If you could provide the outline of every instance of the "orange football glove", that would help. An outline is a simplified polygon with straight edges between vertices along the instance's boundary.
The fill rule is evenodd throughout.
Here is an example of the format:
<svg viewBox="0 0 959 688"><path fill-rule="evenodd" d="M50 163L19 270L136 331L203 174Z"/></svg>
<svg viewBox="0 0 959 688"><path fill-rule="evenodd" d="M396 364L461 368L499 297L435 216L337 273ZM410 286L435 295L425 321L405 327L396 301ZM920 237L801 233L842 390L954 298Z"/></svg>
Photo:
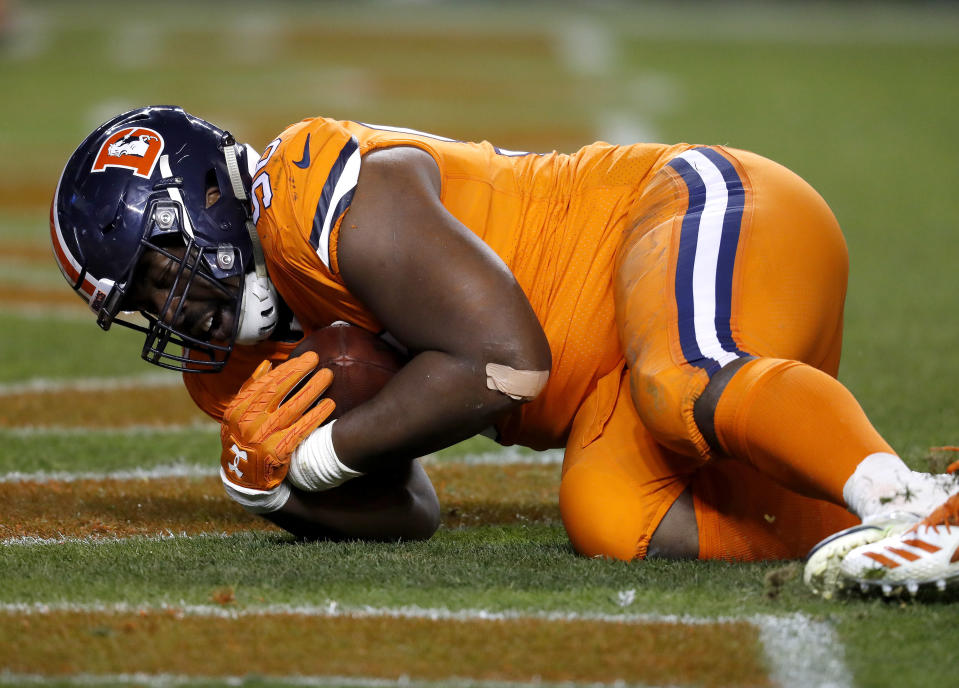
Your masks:
<svg viewBox="0 0 959 688"><path fill-rule="evenodd" d="M317 366L318 358L315 352L307 352L272 369L270 361L263 361L240 389L224 413L221 429L221 466L224 474L234 485L257 490L270 490L279 485L287 475L291 452L333 412L335 405L331 399L321 399L313 409L306 411L324 392L333 380L332 372L325 368L316 372L292 398L281 404L289 392Z"/></svg>

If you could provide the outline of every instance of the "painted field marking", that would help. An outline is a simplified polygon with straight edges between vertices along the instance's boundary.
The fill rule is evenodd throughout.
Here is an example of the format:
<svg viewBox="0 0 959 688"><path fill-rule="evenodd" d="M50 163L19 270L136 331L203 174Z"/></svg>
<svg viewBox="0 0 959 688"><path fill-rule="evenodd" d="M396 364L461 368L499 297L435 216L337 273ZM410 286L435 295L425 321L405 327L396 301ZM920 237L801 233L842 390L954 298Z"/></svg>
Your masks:
<svg viewBox="0 0 959 688"><path fill-rule="evenodd" d="M214 533L210 532L193 534L185 532L168 531L150 535L120 536L71 536L45 537L23 536L4 539L0 539L0 547L14 547L53 546L69 544L77 544L98 545L123 542L133 539L146 542L160 542L179 539L223 539L234 537L237 533L218 532Z"/></svg>
<svg viewBox="0 0 959 688"><path fill-rule="evenodd" d="M219 475L219 465L172 463L145 468L133 468L110 471L40 471L26 472L14 471L0 474L0 483L34 483L92 481L134 481L186 477L209 477ZM457 465L496 466L523 465L542 466L562 464L562 450L549 450L538 455L532 455L506 448L503 452L495 451L440 458L434 453L419 459L425 466L453 466ZM141 428L129 429L131 434L167 433L171 427L158 428L146 426ZM187 430L219 427L212 423L182 427ZM87 434L80 430L70 428L57 431L65 434ZM30 434L44 434L49 429L42 428L23 431ZM17 431L6 431L0 434L18 434Z"/></svg>
<svg viewBox="0 0 959 688"><path fill-rule="evenodd" d="M0 476L0 544L26 546L70 541L99 542L158 535L257 532L281 532L274 525L248 514L226 497L219 476L218 461L208 465L181 463L105 472L75 471L10 472ZM515 463L499 464L487 463L467 464L445 460L430 464L427 469L440 501L442 526L448 528L525 523L558 524L560 519L556 498L559 482L558 464ZM507 493L501 488L505 480L512 486Z"/></svg>
<svg viewBox="0 0 959 688"><path fill-rule="evenodd" d="M459 678L447 678L437 681L412 679L407 676L391 679L371 677L339 676L283 676L275 678L285 686L309 688L605 688L629 688L630 684L615 682L610 684L593 682L584 683L564 681L557 683L537 680L533 682L479 680ZM81 686L132 685L150 688L167 688L180 686L199 687L243 686L248 684L249 677L238 675L207 678L168 674L78 674L66 677L20 674L0 672L0 685L60 686L65 685ZM646 683L636 688L660 688Z"/></svg>
<svg viewBox="0 0 959 688"><path fill-rule="evenodd" d="M797 687L817 686L821 688L846 688L854 685L852 675L845 663L844 648L833 627L828 623L814 620L798 612L787 616L755 615L749 618L760 630L760 635L774 684L785 687Z"/></svg>
<svg viewBox="0 0 959 688"><path fill-rule="evenodd" d="M758 629L758 638L774 684L781 686L818 686L822 688L845 688L852 685L852 679L844 660L842 648L831 625L799 613L782 616L763 615L707 617L645 613L621 614L546 611L428 608L414 606L386 607L342 605L332 600L323 605L266 605L259 607L232 608L221 605L134 605L126 603L56 603L0 604L0 612L13 616L49 615L62 613L116 615L159 615L177 618L199 617L235 620L247 618L292 617L327 619L387 619L487 623L517 621L543 621L551 623L595 623L621 626L668 625L686 626L692 628L704 626L748 624ZM332 680L334 677L308 677L304 680ZM0 675L0 680L11 682L13 677ZM509 682L494 682L489 685L513 685ZM367 680L353 676L353 681ZM515 685L530 685L527 681Z"/></svg>
<svg viewBox="0 0 959 688"><path fill-rule="evenodd" d="M0 387L0 427L12 429L48 425L61 427L96 428L136 425L179 425L211 420L193 403L188 391L176 376L172 376L172 382L159 378L145 377L141 384L138 378L114 378L94 381L82 380L52 383L40 378Z"/></svg>
<svg viewBox="0 0 959 688"><path fill-rule="evenodd" d="M591 19L581 16L553 24L552 36L555 51L573 80L583 82L588 91L595 94L588 115L593 121L595 139L615 144L633 144L639 142L654 142L662 140L656 121L666 118L680 106L682 89L680 82L669 73L658 71L636 71L626 64L622 55L627 52L621 23Z"/></svg>
<svg viewBox="0 0 959 688"><path fill-rule="evenodd" d="M453 678L436 681L415 680L405 676L394 679L386 679L369 677L331 676L284 676L279 678L284 686L327 688L534 688L601 688L607 684L618 688L628 688L627 684L621 683L605 684L592 682L582 683L564 681L560 683L538 681L532 682L496 681ZM133 685L151 688L167 688L173 686L242 686L248 684L248 678L241 675L206 678L168 674L79 674L67 677L17 674L0 672L0 685L60 686L64 685L87 686L117 685L124 686ZM644 683L643 688L658 688Z"/></svg>
<svg viewBox="0 0 959 688"><path fill-rule="evenodd" d="M0 384L0 397L34 393L54 393L130 390L149 388L177 387L184 383L179 375L171 374L155 373L136 376L64 379L60 378L34 378L21 382Z"/></svg>
<svg viewBox="0 0 959 688"><path fill-rule="evenodd" d="M39 303L35 300L31 300L32 293L24 297L24 302L15 304L0 301L0 314L11 314L25 320L42 321L46 323L57 322L90 322L90 311L81 304L74 306L64 304L56 306L52 306L45 302Z"/></svg>
<svg viewBox="0 0 959 688"><path fill-rule="evenodd" d="M7 428L0 426L0 439L4 436L17 437L33 437L52 436L56 437L110 435L130 436L169 435L179 433L185 433L201 431L218 434L220 425L212 421L197 420L193 422L158 425L135 424L127 425L92 427L87 427L52 425L33 425ZM25 474L29 480L29 476L34 474ZM34 475L42 475L41 471Z"/></svg>
<svg viewBox="0 0 959 688"><path fill-rule="evenodd" d="M611 684L570 682L566 681L559 683L539 681L531 682L501 681L449 678L438 681L412 679L406 676L392 679L346 676L277 676L284 686L326 688L600 688L607 685L617 688L628 688L628 684L617 682ZM135 685L150 688L166 688L178 686L242 686L248 683L249 677L237 675L207 678L168 674L77 674L69 677L18 674L0 672L0 685L60 686L64 685L87 686L117 685L122 686ZM641 688L658 688L644 683Z"/></svg>
<svg viewBox="0 0 959 688"><path fill-rule="evenodd" d="M100 471L79 471L75 472L63 471L10 472L0 475L0 483L41 483L58 482L69 483L81 481L137 481L187 477L191 478L219 476L219 467L215 465L183 464L168 464L147 468L135 468L104 472Z"/></svg>
<svg viewBox="0 0 959 688"><path fill-rule="evenodd" d="M420 461L426 466L441 464L491 465L512 465L519 464L542 465L561 465L564 457L564 449L553 449L532 453L513 446L505 446L500 449L488 452L470 453L460 456L449 454L430 454L421 458Z"/></svg>
<svg viewBox="0 0 959 688"><path fill-rule="evenodd" d="M50 270L49 259L39 266L34 263L12 256L0 258L0 273L4 283L16 285L20 298L29 300L34 292L46 292L48 288L56 287L55 294L67 297L71 296L68 290L63 288L64 281L55 271ZM73 301L82 308L82 301L74 296L73 299L62 298L63 301Z"/></svg>

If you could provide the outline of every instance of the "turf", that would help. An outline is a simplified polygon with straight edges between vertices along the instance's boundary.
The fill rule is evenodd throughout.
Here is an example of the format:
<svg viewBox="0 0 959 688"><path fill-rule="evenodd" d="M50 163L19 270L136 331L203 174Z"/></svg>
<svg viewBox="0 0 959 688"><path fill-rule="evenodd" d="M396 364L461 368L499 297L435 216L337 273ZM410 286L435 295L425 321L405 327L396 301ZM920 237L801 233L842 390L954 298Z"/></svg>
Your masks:
<svg viewBox="0 0 959 688"><path fill-rule="evenodd" d="M481 667L474 675L480 680L593 681L607 677L643 677L648 683L728 686L730 673L743 677L746 685L768 685L762 654L756 651L756 629L747 623L702 625L692 628L666 622L631 626L586 620L559 622L543 619L520 619L476 621L417 618L320 618L281 614L226 618L171 614L166 612L113 614L66 612L31 616L28 628L10 629L8 640L40 640L25 652L0 653L2 660L20 674L34 667L66 666L69 672L105 673L110 672L187 673L193 666L204 665L204 675L221 676L255 672L264 676L289 674L292 665L299 674L395 678L402 669L418 679L440 680L461 674L463 665ZM290 646L285 642L289 636L313 638L324 647L320 654L308 643ZM284 646L283 653L252 652L247 638L255 638L258 647ZM58 644L43 651L43 637L57 636ZM669 657L667 661L643 662L643 655ZM599 666L591 657L601 653L606 660ZM180 634L197 640L184 647ZM211 655L205 649L212 644L220 649ZM430 642L443 635L444 643Z"/></svg>
<svg viewBox="0 0 959 688"><path fill-rule="evenodd" d="M220 449L218 429L212 424L198 428L139 427L134 429L95 430L71 429L48 430L41 426L23 430L0 428L0 474L67 471L80 472L103 472L135 468L148 469L175 464L212 467L216 465ZM475 438L433 455L433 460L450 461L472 456L485 457L489 451L497 451L497 445L484 438ZM518 457L535 457L535 453L516 449L513 453Z"/></svg>
<svg viewBox="0 0 959 688"><path fill-rule="evenodd" d="M174 430L167 428L145 429L134 432L125 431L81 433L67 431L56 433L39 429L20 434L8 431L0 431L0 472L101 471L121 470L136 467L146 469L178 462L193 465L212 465L219 452L219 436L215 429L197 430L192 429Z"/></svg>
<svg viewBox="0 0 959 688"><path fill-rule="evenodd" d="M658 140L725 143L766 154L802 174L828 199L846 234L852 260L841 380L851 388L878 428L914 467L926 467L930 447L959 444L959 410L952 383L959 368L959 320L955 316L955 116L959 103L959 11L949 4L604 4L585 14L571 4L490 3L434 5L270 3L268 10L252 4L176 3L142 17L121 3L22 2L16 31L0 39L0 90L7 95L0 120L0 244L9 249L0 262L0 386L74 379L149 375L132 332L100 333L87 310L42 302L40 291L59 288L60 275L46 257L49 198L64 160L83 135L114 111L143 103L177 102L262 147L286 124L313 113L414 127L465 139L488 138L503 147L528 150L571 149L596 139L643 133ZM206 537L0 545L0 602L212 603L229 590L239 608L268 603L373 605L735 616L800 612L834 626L857 686L954 686L956 598L820 601L804 590L793 563L746 564L653 561L631 565L576 557L557 522L515 520L509 523L444 526L430 542L410 544L301 543L269 531ZM101 471L214 463L219 450L214 428L145 429L56 428L49 419L32 428L0 428L0 472ZM441 462L492 449L479 439L445 454ZM103 401L96 391L85 391L70 399L80 410ZM0 395L0 418L14 416L12 398Z"/></svg>
<svg viewBox="0 0 959 688"><path fill-rule="evenodd" d="M26 316L16 313L3 314L3 325L6 329L5 336L0 341L0 382L20 382L36 378L76 378L125 376L150 374L139 355L143 336L119 327L106 334L95 325L92 315L87 310L85 318L73 318L65 320L56 316L38 317L42 314ZM65 346L70 346L71 355L65 355ZM57 271L52 262L45 269Z"/></svg>
<svg viewBox="0 0 959 688"><path fill-rule="evenodd" d="M777 565L650 561L640 565L573 557L559 527L525 526L443 531L426 544L360 544L298 543L279 535L247 534L224 538L141 540L115 542L5 547L0 571L6 583L0 601L35 602L67 600L74 602L137 600L157 604L210 604L227 588L238 605L324 605L332 600L346 606L396 606L608 612L650 612L720 616L801 611L836 623L862 685L885 685L881 678L895 672L904 658L923 656L926 669L912 684L908 676L896 685L951 685L953 651L949 642L933 642L933 638L948 638L957 618L955 597L933 603L853 601L841 605L811 600L796 578L787 582L772 598L765 580ZM39 579L55 579L70 595L51 597L49 586ZM625 609L619 605L619 592L633 589L636 598Z"/></svg>

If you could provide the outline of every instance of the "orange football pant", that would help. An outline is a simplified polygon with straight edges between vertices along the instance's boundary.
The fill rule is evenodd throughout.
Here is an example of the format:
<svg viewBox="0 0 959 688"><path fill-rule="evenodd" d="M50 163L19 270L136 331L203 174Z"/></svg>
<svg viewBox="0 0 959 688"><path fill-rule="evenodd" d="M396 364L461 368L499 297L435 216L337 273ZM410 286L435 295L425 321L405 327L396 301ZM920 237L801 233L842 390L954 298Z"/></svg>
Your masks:
<svg viewBox="0 0 959 688"><path fill-rule="evenodd" d="M794 173L753 153L723 148L696 148L677 157L651 180L638 201L618 255L615 278L617 320L628 368L605 377L577 413L567 446L560 496L561 515L574 547L583 554L629 559L644 557L652 535L677 496L691 486L699 537L699 558L761 559L802 557L819 539L858 521L843 508L842 487L862 459L874 452L891 452L849 392L836 379L841 347L842 317L848 267L845 243L835 218L821 197ZM723 452L711 451L693 418L693 405L715 373L725 365L745 356L757 356L733 375L717 404L714 423ZM597 437L594 428L610 394L617 398Z"/></svg>

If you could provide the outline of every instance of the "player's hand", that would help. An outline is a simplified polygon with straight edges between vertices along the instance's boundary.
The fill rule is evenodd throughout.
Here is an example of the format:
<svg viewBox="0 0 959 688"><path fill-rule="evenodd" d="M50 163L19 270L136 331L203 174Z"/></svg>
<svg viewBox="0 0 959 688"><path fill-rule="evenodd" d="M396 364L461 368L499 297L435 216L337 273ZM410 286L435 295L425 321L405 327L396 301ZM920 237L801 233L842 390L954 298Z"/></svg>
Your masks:
<svg viewBox="0 0 959 688"><path fill-rule="evenodd" d="M272 368L269 361L262 362L236 395L224 413L221 429L221 465L224 476L235 485L256 490L271 490L282 482L288 471L290 455L297 445L331 414L336 405L329 399L321 399L313 409L309 407L320 398L332 381L332 372L327 369L318 370L290 400L283 402L288 393L317 366L318 356L312 351Z"/></svg>

